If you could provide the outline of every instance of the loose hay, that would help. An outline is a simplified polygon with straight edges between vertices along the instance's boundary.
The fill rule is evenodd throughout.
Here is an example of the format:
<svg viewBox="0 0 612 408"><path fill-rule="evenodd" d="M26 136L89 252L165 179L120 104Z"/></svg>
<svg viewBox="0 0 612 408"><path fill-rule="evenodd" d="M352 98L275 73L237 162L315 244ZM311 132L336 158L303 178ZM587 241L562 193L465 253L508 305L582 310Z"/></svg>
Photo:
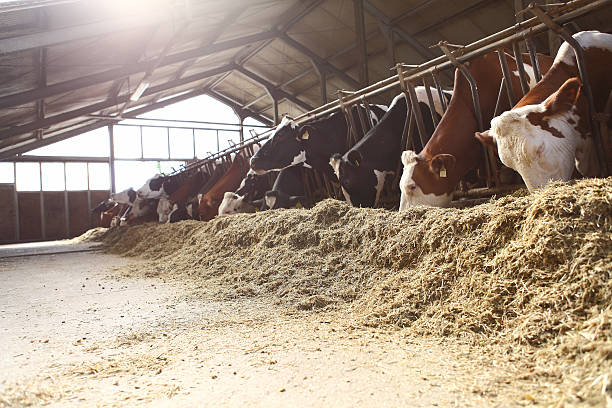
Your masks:
<svg viewBox="0 0 612 408"><path fill-rule="evenodd" d="M285 210L218 218L208 223L191 222L163 225L148 225L110 230L104 238L111 252L154 260L136 270L154 271L162 278L197 278L201 291L209 291L225 297L275 295L280 302L302 309L325 308L344 308L368 326L400 326L412 334L458 337L506 353L522 347L530 350L534 367L546 374L576 378L574 391L595 393L589 384L599 375L608 374L612 355L611 309L612 289L612 178L583 180L573 183L556 183L530 195L519 193L468 209L416 208L404 213L353 208L341 201L325 200L310 210Z"/></svg>

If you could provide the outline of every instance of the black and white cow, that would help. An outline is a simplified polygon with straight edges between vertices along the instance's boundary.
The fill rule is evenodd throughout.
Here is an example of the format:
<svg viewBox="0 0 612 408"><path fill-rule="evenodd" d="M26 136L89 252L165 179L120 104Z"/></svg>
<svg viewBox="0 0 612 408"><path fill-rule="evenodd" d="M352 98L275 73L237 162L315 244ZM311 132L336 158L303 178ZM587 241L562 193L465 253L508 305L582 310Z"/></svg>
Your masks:
<svg viewBox="0 0 612 408"><path fill-rule="evenodd" d="M272 171L278 171L292 166L301 165L319 170L333 180L337 180L333 170L329 165L329 159L333 154L346 152L347 145L347 133L348 129L345 117L342 112L336 112L325 117L300 126L288 117L284 117L272 136L251 159L251 169L260 174ZM374 123L378 122L383 116L386 109L380 105L370 105ZM361 128L355 105L351 110L360 133Z"/></svg>
<svg viewBox="0 0 612 408"><path fill-rule="evenodd" d="M138 197L137 192L133 188L129 188L118 193L111 194L111 199L115 202L121 204L126 204L133 207L134 202Z"/></svg>
<svg viewBox="0 0 612 408"><path fill-rule="evenodd" d="M403 131L407 116L412 112L403 93L394 98L387 112L377 125L373 128L354 146L343 155L335 154L329 162L340 182L343 194L350 204L357 207L372 207L377 205L387 175L396 173L401 157ZM424 87L420 86L415 88L428 137L434 132L434 125L432 120L426 91ZM431 88L436 113L440 118L443 113L439 96L436 89ZM415 143L415 152L422 149L416 124L412 128L412 134L407 136ZM445 92L445 96L449 101L451 93Z"/></svg>
<svg viewBox="0 0 612 408"><path fill-rule="evenodd" d="M310 208L310 203L306 196L304 182L302 176L303 169L298 166L292 166L281 171L276 179L271 191L267 191L264 196L264 201L265 207L262 209L271 209L290 208L295 206L299 203L303 207Z"/></svg>

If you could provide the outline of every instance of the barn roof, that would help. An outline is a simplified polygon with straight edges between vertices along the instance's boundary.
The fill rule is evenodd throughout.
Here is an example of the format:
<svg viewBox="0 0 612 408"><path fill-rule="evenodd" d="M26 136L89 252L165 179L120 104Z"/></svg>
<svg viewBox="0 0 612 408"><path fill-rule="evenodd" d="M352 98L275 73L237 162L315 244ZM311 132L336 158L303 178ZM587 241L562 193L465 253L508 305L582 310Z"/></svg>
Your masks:
<svg viewBox="0 0 612 408"><path fill-rule="evenodd" d="M269 124L274 115L273 100L277 100L279 112L296 116L322 104L323 99L319 80L321 73L327 78L326 98L334 99L338 89L352 90L362 88L366 83L360 68L359 25L355 23L363 16L369 83L389 77L393 60L417 65L441 54L440 50L428 47L444 39L456 44L466 44L516 24L515 9L522 0L363 0L362 15L351 0L35 0L0 2L0 160L116 122L111 116L132 117L197 95L208 94L232 106L240 116L250 116ZM603 12L589 14L578 21L580 28L612 30L612 12L607 5ZM131 100L139 87L145 90L136 101Z"/></svg>

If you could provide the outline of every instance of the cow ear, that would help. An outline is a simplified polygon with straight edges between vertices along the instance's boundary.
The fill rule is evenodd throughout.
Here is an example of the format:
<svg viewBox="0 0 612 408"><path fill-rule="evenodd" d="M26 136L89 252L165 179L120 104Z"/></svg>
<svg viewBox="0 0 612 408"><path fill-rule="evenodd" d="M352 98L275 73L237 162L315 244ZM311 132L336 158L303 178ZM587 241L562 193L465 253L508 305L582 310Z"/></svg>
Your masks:
<svg viewBox="0 0 612 408"><path fill-rule="evenodd" d="M575 106L579 97L582 84L579 78L574 77L567 80L556 92L551 95L544 101L545 111L547 115L557 114L569 111L574 106Z"/></svg>
<svg viewBox="0 0 612 408"><path fill-rule="evenodd" d="M309 126L305 126L301 128L300 128L296 137L297 140L300 141L309 140L311 128Z"/></svg>
<svg viewBox="0 0 612 408"><path fill-rule="evenodd" d="M487 146L496 147L496 141L492 135L491 137L490 130L487 130L483 132L475 132L475 136L480 142L482 145Z"/></svg>
<svg viewBox="0 0 612 408"><path fill-rule="evenodd" d="M412 150L407 150L402 153L401 158L402 162L404 166L408 166L411 164L416 163L423 160L422 159L422 158Z"/></svg>
<svg viewBox="0 0 612 408"><path fill-rule="evenodd" d="M453 155L447 154L439 154L434 156L431 160L429 165L432 172L437 175L441 178L447 178L447 172L453 169L455 165L456 159Z"/></svg>
<svg viewBox="0 0 612 408"><path fill-rule="evenodd" d="M347 160L352 164L357 167L359 166L362 160L362 156L360 152L355 150L353 150L349 152L347 156Z"/></svg>

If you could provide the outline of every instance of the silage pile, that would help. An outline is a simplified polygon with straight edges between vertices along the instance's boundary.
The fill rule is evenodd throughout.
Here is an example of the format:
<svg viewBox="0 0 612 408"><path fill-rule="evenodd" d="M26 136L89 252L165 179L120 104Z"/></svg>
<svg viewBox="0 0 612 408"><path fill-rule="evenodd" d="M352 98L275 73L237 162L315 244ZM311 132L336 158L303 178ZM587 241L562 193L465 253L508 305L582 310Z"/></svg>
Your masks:
<svg viewBox="0 0 612 408"><path fill-rule="evenodd" d="M154 259L148 269L163 277L196 277L200 285L224 297L274 295L280 302L304 309L322 307L341 308L370 326L402 326L412 333L462 337L491 344L529 345L543 348L553 346L555 351L573 358L590 351L589 358L607 361L612 357L612 331L610 326L612 291L612 178L583 180L572 184L557 183L533 194L515 194L473 208L459 209L417 208L404 213L375 209L357 209L339 201L327 200L308 210L283 210L218 218L208 223L188 222L171 225L146 225L111 231L106 238L112 252Z"/></svg>

